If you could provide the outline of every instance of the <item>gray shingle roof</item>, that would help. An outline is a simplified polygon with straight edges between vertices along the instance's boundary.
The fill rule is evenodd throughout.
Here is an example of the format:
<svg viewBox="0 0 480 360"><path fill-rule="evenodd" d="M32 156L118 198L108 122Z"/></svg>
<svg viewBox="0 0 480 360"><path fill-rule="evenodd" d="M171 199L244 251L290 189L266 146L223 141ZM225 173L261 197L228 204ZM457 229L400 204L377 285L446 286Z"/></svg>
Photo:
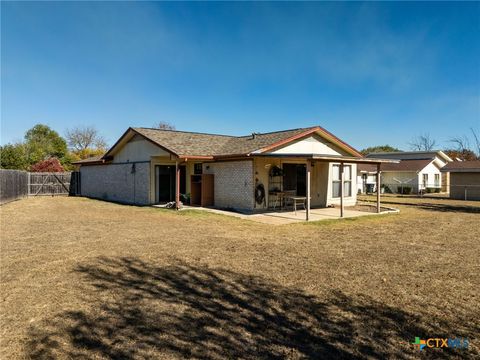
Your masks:
<svg viewBox="0 0 480 360"><path fill-rule="evenodd" d="M398 163L394 163L384 164L381 167L381 171L420 171L433 161L433 159L418 159L413 160L402 160Z"/></svg>
<svg viewBox="0 0 480 360"><path fill-rule="evenodd" d="M477 161L459 161L449 163L441 169L441 171L446 172L480 172L480 160L475 160Z"/></svg>
<svg viewBox="0 0 480 360"><path fill-rule="evenodd" d="M315 128L314 126L309 128L301 128L289 130L266 133L256 134L254 138L252 135L244 136L235 136L208 134L170 130L164 130L148 128L133 128L133 130L155 143L178 155L187 156L220 156L248 154L252 152L277 143Z"/></svg>

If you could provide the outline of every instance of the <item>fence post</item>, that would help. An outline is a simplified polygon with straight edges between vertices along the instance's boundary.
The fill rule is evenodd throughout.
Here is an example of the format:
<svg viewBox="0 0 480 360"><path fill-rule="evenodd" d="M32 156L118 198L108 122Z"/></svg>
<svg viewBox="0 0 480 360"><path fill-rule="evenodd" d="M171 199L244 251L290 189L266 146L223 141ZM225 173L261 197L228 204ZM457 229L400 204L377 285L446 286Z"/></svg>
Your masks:
<svg viewBox="0 0 480 360"><path fill-rule="evenodd" d="M465 186L464 193L464 198L465 196L464 200L467 201L468 200L467 191L467 186Z"/></svg>

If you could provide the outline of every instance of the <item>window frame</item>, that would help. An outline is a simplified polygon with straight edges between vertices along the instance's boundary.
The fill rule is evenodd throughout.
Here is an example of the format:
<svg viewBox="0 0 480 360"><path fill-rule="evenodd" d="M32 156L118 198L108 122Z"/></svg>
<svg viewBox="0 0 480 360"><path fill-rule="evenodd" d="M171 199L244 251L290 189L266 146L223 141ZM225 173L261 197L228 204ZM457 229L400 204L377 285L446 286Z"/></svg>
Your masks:
<svg viewBox="0 0 480 360"><path fill-rule="evenodd" d="M422 184L424 188L428 187L428 173L423 173L422 176Z"/></svg>
<svg viewBox="0 0 480 360"><path fill-rule="evenodd" d="M337 199L341 198L339 191L336 197L335 190L335 184L341 184L341 171L340 173L341 164L332 164L332 190L331 194L332 198ZM349 178L345 177L344 182L343 197L352 197L353 175L352 170L353 172L353 167L351 164L347 165L344 164L344 173L347 173L346 168L349 168L348 174L349 172ZM335 173L334 168L338 167L338 179L335 179Z"/></svg>
<svg viewBox="0 0 480 360"><path fill-rule="evenodd" d="M203 163L194 163L193 170L194 175L202 175L203 173ZM198 167L200 168L198 171Z"/></svg>

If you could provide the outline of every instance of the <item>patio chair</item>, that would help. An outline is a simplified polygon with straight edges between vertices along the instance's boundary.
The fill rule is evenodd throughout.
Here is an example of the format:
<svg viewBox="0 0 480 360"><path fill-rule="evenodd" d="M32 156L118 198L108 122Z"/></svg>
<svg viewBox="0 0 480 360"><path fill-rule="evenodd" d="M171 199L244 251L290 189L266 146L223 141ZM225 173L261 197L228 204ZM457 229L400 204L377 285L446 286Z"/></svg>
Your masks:
<svg viewBox="0 0 480 360"><path fill-rule="evenodd" d="M289 206L293 207L294 206L293 201L290 197L292 196L296 196L296 190L285 190L284 193L283 198L284 196L284 208L286 208Z"/></svg>

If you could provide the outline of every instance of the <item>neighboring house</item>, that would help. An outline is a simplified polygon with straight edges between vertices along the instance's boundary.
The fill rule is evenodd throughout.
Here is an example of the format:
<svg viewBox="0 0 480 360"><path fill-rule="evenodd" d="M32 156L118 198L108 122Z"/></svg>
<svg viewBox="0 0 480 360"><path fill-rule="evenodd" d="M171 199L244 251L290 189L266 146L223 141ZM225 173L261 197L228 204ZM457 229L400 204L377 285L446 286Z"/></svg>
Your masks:
<svg viewBox="0 0 480 360"><path fill-rule="evenodd" d="M480 161L460 161L458 162L452 162L446 165L441 171L450 173L450 198L465 200L480 200Z"/></svg>
<svg viewBox="0 0 480 360"><path fill-rule="evenodd" d="M277 209L293 196L311 198L306 207L325 207L336 204L355 205L357 191L356 176L358 163L381 164L392 160L366 159L356 150L323 128L313 127L266 133L256 133L246 136L231 136L145 128L129 128L103 157L79 161L81 176L81 195L89 197L139 205L158 204L190 198L192 204L234 209L249 212ZM344 170L343 193L341 172L342 166Z"/></svg>
<svg viewBox="0 0 480 360"><path fill-rule="evenodd" d="M443 173L439 170L452 161L446 154L441 151L419 151L417 152L404 152L376 153L368 154L366 158L393 159L398 159L398 163L385 164L381 166L381 182L387 192L402 193L417 193L425 191L435 192L448 191L448 172ZM358 165L357 177L359 185L359 191L363 192L372 188L376 188L376 182L372 177L372 166L367 164Z"/></svg>

